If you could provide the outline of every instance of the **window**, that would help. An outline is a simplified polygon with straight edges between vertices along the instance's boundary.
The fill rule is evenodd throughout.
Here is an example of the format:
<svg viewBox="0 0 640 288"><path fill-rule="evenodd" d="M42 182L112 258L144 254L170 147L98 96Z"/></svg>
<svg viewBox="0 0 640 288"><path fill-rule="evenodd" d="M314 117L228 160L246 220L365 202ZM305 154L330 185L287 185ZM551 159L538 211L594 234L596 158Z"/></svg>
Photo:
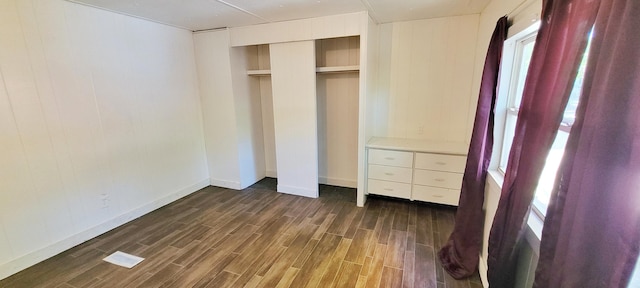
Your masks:
<svg viewBox="0 0 640 288"><path fill-rule="evenodd" d="M640 287L640 259L638 259L633 273L628 286L626 287Z"/></svg>
<svg viewBox="0 0 640 288"><path fill-rule="evenodd" d="M502 75L500 80L506 82L499 87L506 90L506 103L502 105L503 112L496 115L503 115L504 128L502 135L502 146L498 170L504 174L506 168L514 134L525 81L531 58L539 24L535 24L505 41L505 51L503 57L505 64L501 67L509 75ZM582 86L587 57L585 53L580 66L564 115L556 137L547 157L545 166L540 177L533 202L533 211L544 219L557 172L571 128L575 119L575 115ZM504 92L499 95L505 97Z"/></svg>

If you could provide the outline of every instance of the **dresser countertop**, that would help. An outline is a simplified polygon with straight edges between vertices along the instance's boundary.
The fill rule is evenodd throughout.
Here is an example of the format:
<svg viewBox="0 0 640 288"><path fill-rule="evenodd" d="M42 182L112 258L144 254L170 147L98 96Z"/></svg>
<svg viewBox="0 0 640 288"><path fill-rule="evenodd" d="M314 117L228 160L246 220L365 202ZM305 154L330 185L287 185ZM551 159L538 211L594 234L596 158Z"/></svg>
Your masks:
<svg viewBox="0 0 640 288"><path fill-rule="evenodd" d="M457 142L439 141L419 139L396 138L378 137L372 137L368 142L366 146L368 148L409 151L456 155L466 155L468 151L468 144L463 142Z"/></svg>

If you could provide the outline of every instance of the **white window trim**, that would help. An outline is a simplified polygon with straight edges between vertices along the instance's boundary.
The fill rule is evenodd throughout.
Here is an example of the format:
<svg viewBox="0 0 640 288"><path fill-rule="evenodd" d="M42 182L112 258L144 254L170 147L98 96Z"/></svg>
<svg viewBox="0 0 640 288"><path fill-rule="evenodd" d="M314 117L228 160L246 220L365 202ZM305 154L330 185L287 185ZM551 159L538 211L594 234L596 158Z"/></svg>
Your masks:
<svg viewBox="0 0 640 288"><path fill-rule="evenodd" d="M536 213L531 209L528 216L526 230L524 235L526 240L536 254L539 255L540 242L544 220ZM504 179L503 173L496 169L490 169L488 172L488 181L492 181L495 186L501 190L503 185Z"/></svg>
<svg viewBox="0 0 640 288"><path fill-rule="evenodd" d="M517 93L518 85L517 81L513 81L518 79L520 75L521 65L514 65L522 60L522 50L517 48L534 41L538 31L539 23L533 25L509 38L505 42L503 51L500 80L498 89L499 97L504 98L503 102L496 106L496 110L499 108L504 111L504 115L501 115L500 124L502 137L500 137L502 142L500 146L504 148L505 141L504 137L506 132L507 120L508 116L514 116L517 118L520 108L515 106L516 97L512 97ZM498 160L498 169L503 175L505 172L502 168L509 155L509 151L504 151L501 147Z"/></svg>
<svg viewBox="0 0 640 288"><path fill-rule="evenodd" d="M516 42L538 31L539 21L529 27L515 34L507 39L504 44L498 86L498 94L496 100L494 130L494 144L491 162L488 173L488 181L492 181L494 185L501 189L504 181L504 172L500 168L500 159L503 148L507 109L503 109L510 106L508 95L511 88L511 82L512 72L502 75L502 71L507 71L511 72L515 58L515 48ZM525 238L535 253L539 253L540 241L544 219L531 209L527 222L527 229L525 232Z"/></svg>

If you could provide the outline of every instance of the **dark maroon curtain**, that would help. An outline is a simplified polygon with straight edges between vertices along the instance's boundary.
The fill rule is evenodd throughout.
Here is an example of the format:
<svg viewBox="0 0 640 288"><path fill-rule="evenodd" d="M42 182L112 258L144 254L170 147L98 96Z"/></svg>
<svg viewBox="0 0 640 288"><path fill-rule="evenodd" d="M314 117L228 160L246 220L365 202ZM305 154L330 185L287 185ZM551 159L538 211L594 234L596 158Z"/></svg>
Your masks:
<svg viewBox="0 0 640 288"><path fill-rule="evenodd" d="M534 287L627 287L638 257L640 241L640 29L640 0L602 0L597 15L576 122L572 128L545 220Z"/></svg>
<svg viewBox="0 0 640 288"><path fill-rule="evenodd" d="M494 110L498 78L503 46L507 33L507 17L505 16L498 20L490 42L485 61L471 141L469 148L458 208L456 213L454 229L447 242L437 254L445 270L453 277L457 279L469 276L477 271L478 259L482 241L484 214L482 209L484 200L485 182L493 146Z"/></svg>
<svg viewBox="0 0 640 288"><path fill-rule="evenodd" d="M582 57L586 46L589 32L592 26L594 12L598 5L597 1L579 0L543 0L541 24L537 37L525 85L514 137L498 206L489 237L488 276L491 288L514 288L517 251L516 246L523 237L526 220L537 183L549 150L556 135Z"/></svg>

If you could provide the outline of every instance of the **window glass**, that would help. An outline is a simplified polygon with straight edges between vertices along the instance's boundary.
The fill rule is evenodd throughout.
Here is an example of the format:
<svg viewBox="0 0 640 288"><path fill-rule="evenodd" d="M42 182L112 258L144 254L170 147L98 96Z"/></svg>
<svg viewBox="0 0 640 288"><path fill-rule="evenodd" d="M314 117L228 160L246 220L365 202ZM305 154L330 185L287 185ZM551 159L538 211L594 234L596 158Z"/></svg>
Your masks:
<svg viewBox="0 0 640 288"><path fill-rule="evenodd" d="M638 259L636 263L636 266L632 275L632 277L628 286L627 285L628 288L635 287L640 287L640 259Z"/></svg>
<svg viewBox="0 0 640 288"><path fill-rule="evenodd" d="M543 170L540 177L533 202L534 211L544 219L559 166L562 159L568 137L572 126L575 120L575 115L582 89L584 75L589 47L587 47L587 53L583 56L574 85L567 104L559 130L550 150ZM516 123L523 92L533 50L535 43L536 33L531 33L516 40L514 58L510 78L508 106L505 112L503 140L502 151L500 157L499 170L504 173L507 165L510 150L512 146Z"/></svg>
<svg viewBox="0 0 640 288"><path fill-rule="evenodd" d="M538 213L542 216L546 215L547 207L549 203L552 190L554 185L557 172L560 165L571 128L575 120L575 115L581 93L589 48L588 46L580 64L577 76L564 113L562 122L553 144L550 150L543 170L540 177L533 202L534 211Z"/></svg>
<svg viewBox="0 0 640 288"><path fill-rule="evenodd" d="M533 35L521 42L521 56L520 56L522 60L519 68L517 80L517 84L515 93L521 97L514 97L514 107L520 107L522 95L523 94L526 77L529 67L535 41L535 35Z"/></svg>

